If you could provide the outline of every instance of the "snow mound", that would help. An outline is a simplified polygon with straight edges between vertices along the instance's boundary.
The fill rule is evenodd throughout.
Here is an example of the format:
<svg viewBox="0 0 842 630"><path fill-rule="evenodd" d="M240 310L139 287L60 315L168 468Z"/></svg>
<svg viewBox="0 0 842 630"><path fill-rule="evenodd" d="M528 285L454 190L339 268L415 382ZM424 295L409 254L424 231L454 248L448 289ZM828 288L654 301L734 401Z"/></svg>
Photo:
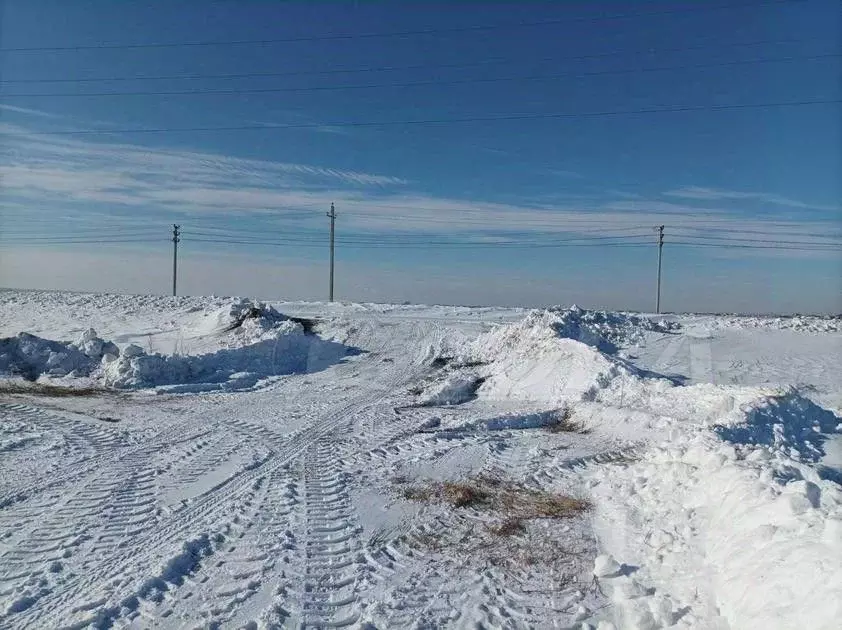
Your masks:
<svg viewBox="0 0 842 630"><path fill-rule="evenodd" d="M270 308L259 308L246 301L240 301L235 308L226 309L226 313L234 317L233 325L243 333L229 347L198 355L165 355L147 352L133 343L120 350L115 344L99 338L93 329L87 330L77 342L71 343L49 340L26 333L0 340L0 374L23 377L33 381L39 378L86 377L100 380L107 386L120 389L160 387L172 392L192 392L248 389L267 377L319 371L357 351L349 346L306 333L302 325Z"/></svg>
<svg viewBox="0 0 842 630"><path fill-rule="evenodd" d="M483 419L459 424L442 426L441 419L436 418L436 423L429 427L423 427L424 430L433 429L436 434L459 435L468 433L502 431L524 430L548 427L559 423L565 412L564 408L543 411L538 411L527 413L511 413L487 419Z"/></svg>
<svg viewBox="0 0 842 630"><path fill-rule="evenodd" d="M658 321L624 313L586 310L574 305L568 308L554 307L547 310L558 318L552 324L559 336L579 341L610 354L615 354L621 345L628 345L640 340L645 332L671 332L679 329L680 325L676 322Z"/></svg>
<svg viewBox="0 0 842 630"><path fill-rule="evenodd" d="M52 377L77 376L88 376L99 367L104 356L117 356L119 352L117 346L98 337L93 329L87 329L76 342L61 342L46 339L24 332L14 337L0 339L0 374L19 376L33 381L43 374Z"/></svg>
<svg viewBox="0 0 842 630"><path fill-rule="evenodd" d="M481 336L473 344L470 351L472 357L486 363L487 379L478 392L481 396L491 399L508 399L541 402L557 406L569 401L593 400L601 389L607 388L615 379L639 379L641 374L636 368L599 350L598 346L608 342L582 322L577 312L571 309L562 313L551 311L532 311L521 321L499 327Z"/></svg>
<svg viewBox="0 0 842 630"><path fill-rule="evenodd" d="M295 330L294 322L288 317L269 305L243 298L238 298L220 308L205 314L188 332L188 337L197 338L233 333L240 342L256 342L268 334L272 334L282 325L286 325L290 332Z"/></svg>
<svg viewBox="0 0 842 630"><path fill-rule="evenodd" d="M166 386L173 392L197 392L217 389L234 390L250 388L262 379L273 376L319 371L354 352L348 346L304 333L301 325L291 321L284 321L271 331L270 335L258 342L239 347L222 349L206 354L190 356L148 354L134 344L124 349L119 358L104 365L103 374L105 384L112 387L126 389Z"/></svg>
<svg viewBox="0 0 842 630"><path fill-rule="evenodd" d="M615 619L618 628L661 628L677 622L681 602L694 602L693 608L680 618L687 627L702 626L707 607L715 606L730 628L753 629L804 627L828 629L837 627L839 611L838 589L842 581L842 487L830 480L821 478L814 466L824 431L834 431L838 418L791 391L777 396L762 396L724 412L712 424L676 419L669 424L666 440L642 452L638 462L595 468L591 474L592 491L600 507L596 528L605 549L620 561L639 568L633 575L605 575L599 581L616 604ZM679 395L713 399L712 387L674 387L665 399L676 406ZM727 399L731 393L723 388L720 393Z"/></svg>

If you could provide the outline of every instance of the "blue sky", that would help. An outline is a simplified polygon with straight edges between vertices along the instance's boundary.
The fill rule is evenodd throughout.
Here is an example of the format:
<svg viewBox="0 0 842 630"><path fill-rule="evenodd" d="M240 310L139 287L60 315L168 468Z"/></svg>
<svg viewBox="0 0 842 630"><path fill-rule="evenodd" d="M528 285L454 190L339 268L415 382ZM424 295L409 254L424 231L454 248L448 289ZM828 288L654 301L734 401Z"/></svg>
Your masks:
<svg viewBox="0 0 842 630"><path fill-rule="evenodd" d="M326 297L327 211L332 200L338 210L337 297L353 300L542 305L574 302L593 307L652 309L656 256L654 225L665 224L663 307L670 310L842 311L842 104L839 4L831 0L712 3L437 3L146 2L6 0L0 27L0 162L4 190L0 203L0 286L168 292L171 223L183 225L180 286L184 292L320 299ZM825 100L812 105L727 108ZM800 249L779 249L789 240Z"/></svg>

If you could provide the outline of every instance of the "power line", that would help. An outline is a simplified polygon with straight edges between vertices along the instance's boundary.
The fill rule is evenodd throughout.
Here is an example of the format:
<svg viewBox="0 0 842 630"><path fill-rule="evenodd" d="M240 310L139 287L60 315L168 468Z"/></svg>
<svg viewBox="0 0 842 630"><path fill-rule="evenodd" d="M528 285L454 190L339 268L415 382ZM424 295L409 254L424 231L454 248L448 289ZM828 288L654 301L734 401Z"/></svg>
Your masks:
<svg viewBox="0 0 842 630"><path fill-rule="evenodd" d="M522 242L429 242L401 243L348 242L337 239L337 244L350 248L369 249L420 248L455 247L468 249L489 248L526 249L539 248L590 247L614 247L644 248L652 247L648 242L568 242L546 243ZM91 237L86 239L59 239L49 241L28 239L20 240L0 238L0 242L5 242L17 245L31 245L50 246L54 245L115 244L163 244L172 240L164 237L139 239L109 239L104 242L102 238ZM727 249L777 250L842 253L839 247L821 246L756 245L683 241L669 241L665 245ZM321 241L282 240L266 241L230 239L194 238L186 238L181 243L209 243L266 246L287 246L311 248L323 248L328 242L328 238Z"/></svg>
<svg viewBox="0 0 842 630"><path fill-rule="evenodd" d="M796 232L793 237L811 237L822 241L773 240L758 238L746 238L731 235L744 234L772 237L781 236L781 230L756 230L744 228L670 225L671 232L683 232L682 238L732 242L736 240L751 242L776 244L837 245L833 241L842 241L842 234L829 234L825 232ZM2 234L3 238L11 237L45 239L72 237L83 237L95 235L106 237L154 237L160 233L156 228L130 225L122 227L118 225L102 229L92 226L87 228L79 226L62 229L62 235L46 234L40 228L52 230L63 224L52 221L34 220L30 217L28 227L5 229ZM546 237L551 238L557 234L594 234L601 235L617 233L624 236L631 232L647 232L651 228L645 225L616 227L616 220L594 220L572 219L564 215L555 215L548 211L547 219L522 219L511 213L521 227L557 227L562 229ZM350 209L345 215L357 219L382 221L392 219L399 223L415 221L447 225L488 226L487 210L466 210L459 210L459 216L433 217L394 213L386 215L355 214ZM286 229L280 224L267 225L261 229L246 229L223 223L207 223L206 219L197 216L191 223L196 228L187 228L190 235L215 236L232 234L246 237L253 236L265 237L267 230ZM377 208L442 211L441 208L423 208L415 206L378 205ZM395 238L417 235L423 238L423 233L409 232L405 234L393 232ZM477 215L473 219L465 215ZM519 230L523 232L531 232L535 230ZM306 230L298 234L308 234Z"/></svg>
<svg viewBox="0 0 842 630"><path fill-rule="evenodd" d="M453 34L458 33L485 32L492 30L525 28L558 25L569 23L596 23L616 20L676 14L760 7L796 3L792 0L767 0L761 2L715 5L692 6L655 11L596 16L580 16L547 20L501 24L473 25L461 27L436 28L386 32L350 33L263 39L219 40L188 42L166 42L127 44L102 44L0 48L1 53L78 51L87 50L148 49L222 46L261 45L284 43L328 41Z"/></svg>
<svg viewBox="0 0 842 630"><path fill-rule="evenodd" d="M220 74L165 75L147 76L122 76L83 78L12 79L0 80L0 84L63 83L182 80L190 80L260 78L299 76L312 76L371 73L412 70L435 70L465 68L514 64L519 62L508 57L500 56L477 61L443 64L418 64L399 66L387 66L356 68L335 68L323 70L302 71L232 73ZM606 52L583 55L556 57L544 57L531 61L541 63L598 59L622 55L672 53L699 50L707 50L711 43L692 46L671 48L649 48L641 50L632 50L622 49ZM776 39L722 44L716 43L717 50L732 48L768 45L813 43L813 40L793 39Z"/></svg>
<svg viewBox="0 0 842 630"><path fill-rule="evenodd" d="M489 247L518 249L523 248L549 248L587 246L612 247L618 246L627 247L649 247L644 243L626 243L622 242L606 243L540 243L514 242L450 242L386 243L349 242L337 239L336 244L351 248L376 249L445 247L450 246L464 248L485 248ZM183 242L214 243L273 246L292 245L298 247L315 247L322 248L329 243L328 239L324 239L320 242L311 241L279 240L267 241L224 239L190 238Z"/></svg>
<svg viewBox="0 0 842 630"><path fill-rule="evenodd" d="M53 240L35 239L29 238L17 240L0 237L0 242L6 242L16 244L49 245L72 244L98 244L127 243L146 243L146 244L167 242L169 239L163 237L155 238L110 238L106 240L102 238L91 237L85 238L65 238L57 237Z"/></svg>
<svg viewBox="0 0 842 630"><path fill-rule="evenodd" d="M390 83L289 87L248 88L144 91L116 92L59 92L43 93L1 94L2 98L75 97L118 97L141 96L197 96L218 95L222 96L278 93L306 93L324 91L362 90L392 88L404 88L491 83L546 81L564 78L581 78L682 70L740 66L771 63L781 63L797 61L813 61L842 57L842 53L826 53L818 55L770 58L672 66L550 74L544 75L493 77L482 77Z"/></svg>
<svg viewBox="0 0 842 630"><path fill-rule="evenodd" d="M732 237L696 235L679 235L683 238L691 238L695 240L718 242L726 242L730 243L734 241L744 241L748 243L771 244L809 245L819 245L836 246L842 248L842 243L822 243L810 241L777 240L759 239ZM834 237L825 237L829 239Z"/></svg>
<svg viewBox="0 0 842 630"><path fill-rule="evenodd" d="M712 227L676 226L671 226L671 230L680 231L688 231L693 232L695 231L708 232L715 234L730 233L737 231L744 234L751 234L768 236L773 235L777 236L781 234L780 230L773 231L765 230L754 230L741 228L737 230L725 228ZM826 232L799 232L794 236L805 237L812 237L828 239L842 239L842 234L837 235L829 234ZM685 236L694 237L693 233Z"/></svg>
<svg viewBox="0 0 842 630"><path fill-rule="evenodd" d="M87 239L96 236L101 238L114 239L153 239L160 235L160 232L156 233L149 232L145 233L117 233L99 232L94 230L84 233L72 233L57 235L46 235L42 232L26 233L5 232L0 236L0 240L13 240L18 239L50 242L55 240L78 239Z"/></svg>
<svg viewBox="0 0 842 630"><path fill-rule="evenodd" d="M517 243L540 244L569 243L579 241L601 241L647 239L651 237L647 234L627 234L605 235L604 232L622 231L611 228L591 230L602 235L569 236L581 232L573 229L564 236L544 235L540 239L532 238L520 241L490 241L486 243L472 241L436 240L425 234L383 234L377 235L361 233L353 234L336 239L341 244L403 245L408 244L443 245L479 244L504 245ZM37 241L46 243L89 242L95 238L100 239L105 238L117 242L148 242L160 240L151 228L142 233L90 230L86 233L82 232L58 235L44 235L40 233L17 233L4 231L0 240L7 242ZM791 246L804 246L816 249L823 248L842 251L842 242L830 242L747 238L739 236L742 230L736 230L729 236L679 235L685 244L736 246L784 245ZM179 233L197 241L196 237L222 238L221 232L231 233L240 243L260 243L266 240L257 237L266 235L266 230L258 231L219 228L215 231L206 228ZM319 233L306 231L292 234L282 242L322 243L327 241ZM840 239L826 236L817 238ZM634 232L643 228L633 228ZM684 228L674 227L679 231Z"/></svg>
<svg viewBox="0 0 842 630"><path fill-rule="evenodd" d="M196 229L188 229L188 234L204 236L215 236L232 234L246 237L250 235L265 237L267 230L277 229L282 226L273 225L261 230L247 230L239 228L216 227L200 226ZM573 224L568 224L560 220L557 227L564 228L552 234L572 233L581 234L621 233L626 236L628 232L641 231L648 228L639 227L617 228L606 226L595 228L580 228ZM481 221L477 220L468 224L488 227L488 221ZM436 222L442 224L455 224L456 220L441 219ZM549 227L543 222L539 227ZM518 221L522 227L525 223ZM532 233L535 230L524 230ZM370 217L376 219L379 217ZM510 232L513 230L504 230Z"/></svg>
<svg viewBox="0 0 842 630"><path fill-rule="evenodd" d="M731 249L733 248L742 249L786 250L826 252L833 252L842 253L839 247L815 247L795 246L773 245L749 245L735 244L713 243L704 243L684 241L670 241L668 245L675 245L701 247L707 247Z"/></svg>
<svg viewBox="0 0 842 630"><path fill-rule="evenodd" d="M19 136L82 135L101 134L127 134L237 131L259 130L263 131L333 127L365 127L418 126L442 124L456 124L480 122L491 122L612 117L617 116L709 111L746 110L836 104L842 103L842 99L820 99L815 100L767 102L748 104L698 105L655 108L570 113L518 114L478 117L403 120L391 121L353 121L272 125L242 125L209 127L125 128L68 130L37 132L0 132L0 136L12 137Z"/></svg>
<svg viewBox="0 0 842 630"><path fill-rule="evenodd" d="M429 241L431 237L427 234L383 234L357 233L348 236L340 237L338 241L351 242L363 242L380 243L387 242L408 243L418 240ZM541 239L556 242L565 242L583 240L604 240L621 238L626 239L633 239L649 237L645 234L619 235L607 235L603 233L611 230L601 230L602 235L596 236L566 236L562 237L551 235L544 235ZM308 231L295 233L285 232L285 234L304 240L310 239L321 242L325 239L320 232L312 232ZM188 236L213 237L221 237L221 233L215 232L189 229L181 232ZM266 230L260 233L263 238L247 236L256 232L244 233L235 230L231 232L235 237L242 239L254 238L258 240L265 240ZM488 237L499 238L496 234L484 234ZM451 240L436 241L450 244Z"/></svg>
<svg viewBox="0 0 842 630"><path fill-rule="evenodd" d="M588 236L554 238L550 236L539 239L532 238L513 240L496 239L491 235L487 241L458 239L440 240L420 235L416 238L409 238L405 235L365 236L348 236L336 239L336 243L345 247L371 249L386 248L427 248L448 247L474 249L479 248L550 248L588 246L601 247L649 247L648 240L652 237L647 234L636 235ZM842 253L842 246L834 244L799 241L758 240L748 241L736 235L730 239L717 237L710 241L700 240L704 237L679 237L686 240L669 241L666 245L731 249L787 250ZM238 236L226 237L216 234L203 235L199 233L178 231L179 241L190 243L211 243L252 245L310 247L323 247L330 242L327 237L304 233L272 239L263 239ZM66 236L58 235L46 237L12 236L2 235L0 241L21 245L103 244L103 236L97 232L95 236ZM107 238L108 243L161 243L172 240L161 235L157 238L117 236Z"/></svg>

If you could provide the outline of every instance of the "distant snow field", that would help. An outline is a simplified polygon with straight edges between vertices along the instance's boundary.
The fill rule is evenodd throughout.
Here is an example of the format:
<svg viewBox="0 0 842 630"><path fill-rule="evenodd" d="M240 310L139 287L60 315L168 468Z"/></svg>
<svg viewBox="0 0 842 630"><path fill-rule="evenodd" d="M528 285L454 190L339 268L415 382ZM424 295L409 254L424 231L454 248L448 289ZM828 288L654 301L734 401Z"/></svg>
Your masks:
<svg viewBox="0 0 842 630"><path fill-rule="evenodd" d="M262 303L241 298L178 298L8 290L0 292L0 628L573 628L606 630L701 629L838 629L842 615L842 336L839 318L777 318L701 315L637 315L558 307L546 310L299 302Z"/></svg>

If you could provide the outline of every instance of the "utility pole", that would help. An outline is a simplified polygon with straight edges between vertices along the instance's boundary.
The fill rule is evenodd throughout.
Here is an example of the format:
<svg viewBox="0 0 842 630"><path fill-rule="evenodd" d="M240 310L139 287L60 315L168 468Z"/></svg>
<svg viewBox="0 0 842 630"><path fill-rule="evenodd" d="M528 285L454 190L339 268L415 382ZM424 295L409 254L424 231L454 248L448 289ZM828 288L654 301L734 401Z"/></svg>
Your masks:
<svg viewBox="0 0 842 630"><path fill-rule="evenodd" d="M330 219L330 261L329 284L329 300L331 303L334 299L334 247L335 225L336 213L334 204L331 202L331 210L327 215Z"/></svg>
<svg viewBox="0 0 842 630"><path fill-rule="evenodd" d="M660 302L661 282L662 252L664 240L664 225L661 225L656 228L659 234L658 241L658 259L657 282L656 305L656 313L660 314Z"/></svg>
<svg viewBox="0 0 842 630"><path fill-rule="evenodd" d="M173 224L173 234L172 238L173 244L173 264L172 287L172 295L176 297L177 277L177 247L180 240L180 226Z"/></svg>

